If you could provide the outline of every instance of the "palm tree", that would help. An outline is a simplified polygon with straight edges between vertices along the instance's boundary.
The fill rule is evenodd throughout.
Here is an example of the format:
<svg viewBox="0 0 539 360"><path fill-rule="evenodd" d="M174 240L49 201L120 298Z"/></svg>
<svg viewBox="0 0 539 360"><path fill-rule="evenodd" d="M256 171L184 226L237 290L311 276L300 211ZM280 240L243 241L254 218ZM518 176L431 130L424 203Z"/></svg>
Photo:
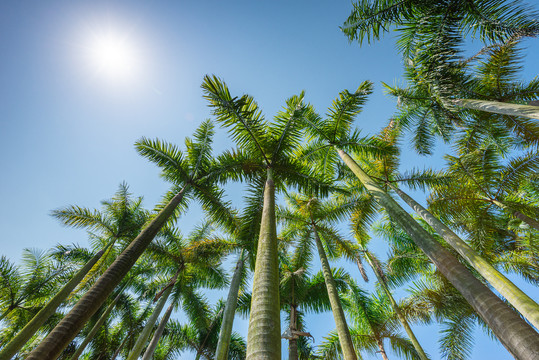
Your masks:
<svg viewBox="0 0 539 360"><path fill-rule="evenodd" d="M202 86L204 96L209 102L218 121L228 128L234 140L241 147L227 154L230 163L237 164L235 169L228 174L235 179L248 179L251 187L264 189L263 209L257 248L253 283L252 300L248 334L247 358L268 359L280 358L280 331L279 294L278 257L275 212L275 192L287 186L295 186L301 189L312 188L314 192L328 188L324 181L313 176L311 170L292 156L300 144L302 134L300 120L305 114L307 108L303 104L303 94L288 99L285 109L275 116L275 123L267 123L253 98L247 95L240 97L232 97L225 83L216 77L205 76Z"/></svg>
<svg viewBox="0 0 539 360"><path fill-rule="evenodd" d="M412 64L405 67L405 76L409 82L407 88L392 87L384 84L389 94L397 98L399 113L394 120L400 128L413 129L414 135L414 147L420 154L430 154L435 134L439 136L447 143L458 129L458 144L467 151L472 151L487 139L500 147L503 152L509 145L528 146L538 143L539 127L536 121L510 114L494 114L481 111L456 111L446 98L440 96L437 89L429 83L426 73ZM488 57L473 67L470 74L465 73L466 68L460 70L459 79L452 80L452 84L461 83L453 92L461 92L463 97L471 95L487 100L522 102L527 102L539 97L539 83L536 78L524 84L517 76L521 69L521 57L516 43L511 42L491 48L486 53Z"/></svg>
<svg viewBox="0 0 539 360"><path fill-rule="evenodd" d="M325 273L321 272L310 276L308 269L312 260L311 244L308 242L300 242L296 247L292 256L285 254L281 255L281 268L280 272L281 276L280 291L281 308L289 312L289 327L281 336L289 341L289 360L298 360L299 356L298 349L298 340L302 337L308 337L312 335L304 331L304 318L303 314L306 312L319 312L331 309L331 304L326 286ZM346 289L346 281L349 275L341 269L333 269L332 276L336 289L339 293Z"/></svg>
<svg viewBox="0 0 539 360"><path fill-rule="evenodd" d="M358 165L350 155L343 150L342 146L349 144L348 135L354 117L360 110L361 104L365 101L366 93L370 92L371 87L370 83L364 82L353 95L347 91L341 93L329 113L329 118L323 121L317 116L313 116L308 119L308 124L313 136L319 137L318 144L323 143L334 148L343 161L363 184L367 190L399 226L403 228L432 261L438 269L458 290L485 321L508 350L515 356L524 359L533 358L533 352L539 352L539 335L524 321L489 289L484 285L449 252L445 249L426 231ZM311 151L311 157L315 157L316 152Z"/></svg>
<svg viewBox="0 0 539 360"><path fill-rule="evenodd" d="M354 203L348 203L342 204L332 200L322 201L314 197L295 195L288 195L287 200L288 208L279 210L278 216L284 222L286 227L285 234L290 235L297 233L302 243L310 242L314 239L322 265L327 291L345 359L357 359L355 353L335 282L321 238L325 240L326 247L335 246L342 253L350 253L353 245L344 240L331 225L350 212Z"/></svg>
<svg viewBox="0 0 539 360"><path fill-rule="evenodd" d="M56 260L51 251L46 252L35 249L24 249L22 264L18 266L12 263L4 255L0 259L0 320L4 326L0 334L0 343L5 346L0 355L3 359L10 359L17 352L34 336L42 324L48 329L59 319L56 313L58 299L54 299L54 294L60 289L62 285L69 281L72 271L69 263ZM33 326L29 329L24 327L29 323ZM54 303L47 305L53 297ZM26 337L26 342L20 339Z"/></svg>
<svg viewBox="0 0 539 360"><path fill-rule="evenodd" d="M222 270L218 267L221 256L228 245L217 239L211 237L213 229L208 222L200 226L196 227L189 235L185 241L177 231L168 228L164 233L164 241L159 241L149 247L149 255L159 266L162 275L173 274L164 287L156 296L154 301L159 300L138 339L127 358L129 360L137 359L146 343L161 312L169 297L173 297L173 302L176 307L182 298L189 300L191 296L196 300L196 288L202 284L214 288L222 287L225 283ZM193 305L183 304L187 308Z"/></svg>
<svg viewBox="0 0 539 360"><path fill-rule="evenodd" d="M127 273L156 235L173 215L185 197L193 196L202 201L205 207L211 209L218 219L227 220L223 217L228 213L220 200L221 193L214 184L215 174L219 174L222 170L211 157L211 144L213 133L213 128L210 122L203 122L195 133L195 141L186 139L187 151L185 155L173 145L165 144L158 140L154 141L143 139L136 144L139 152L163 168L163 176L174 184L173 188L167 197L168 202L142 231L77 303L58 325L29 356L28 360L35 359L52 358L59 355L62 351L83 327L86 322L98 309Z"/></svg>
<svg viewBox="0 0 539 360"><path fill-rule="evenodd" d="M195 360L201 359L210 360L214 358L218 339L219 329L224 309L224 302L218 302L212 309L207 305L198 309L197 313L192 313L188 316L191 320L187 325L181 325L173 321L171 325L170 335L174 342L182 347L182 350L190 350L195 352ZM246 353L246 346L244 340L236 333L232 333L231 338L228 359L232 359L236 360L245 359Z"/></svg>
<svg viewBox="0 0 539 360"><path fill-rule="evenodd" d="M362 290L357 285L352 279L349 282L350 289L344 296L347 301L347 312L351 315L352 323L351 331L354 343L357 350L361 349L374 354L378 352L384 360L389 360L384 345L384 339L389 340L392 350L401 356L407 359L420 359L420 358L410 340L406 339L396 331L398 326L389 301L385 296L378 294L369 296ZM339 353L338 346L339 340L332 332L320 346L319 353L323 358L328 359L337 358Z"/></svg>
<svg viewBox="0 0 539 360"><path fill-rule="evenodd" d="M500 41L515 40L524 36L536 36L539 32L539 25L534 11L516 1L493 2L489 1L441 1L434 3L427 1L374 1L362 0L355 3L350 15L341 28L350 41L357 40L361 44L364 39L368 41L379 39L382 34L396 27L399 35L398 44L406 63L411 60L425 70L430 84L445 96L452 93L455 88L455 72L461 66L459 61L460 48L466 37L479 33L480 41L489 46ZM457 99L453 105L474 109L534 118L539 118L538 107L472 99Z"/></svg>

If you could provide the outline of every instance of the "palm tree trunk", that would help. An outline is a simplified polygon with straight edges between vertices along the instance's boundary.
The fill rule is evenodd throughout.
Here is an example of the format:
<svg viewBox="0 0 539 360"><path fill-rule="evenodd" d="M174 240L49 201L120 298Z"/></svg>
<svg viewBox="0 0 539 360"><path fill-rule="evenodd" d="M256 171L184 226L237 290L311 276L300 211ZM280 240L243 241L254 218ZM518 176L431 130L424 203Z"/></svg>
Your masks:
<svg viewBox="0 0 539 360"><path fill-rule="evenodd" d="M248 329L247 360L273 360L281 358L280 318L279 284L278 248L276 230L275 201L275 188L272 169L268 167L264 193L264 199L253 281L253 285L250 316Z"/></svg>
<svg viewBox="0 0 539 360"><path fill-rule="evenodd" d="M290 305L290 325L289 325L291 332L292 337L289 341L289 356L288 360L298 360L297 338L292 331L297 330L297 322L296 317L297 319L296 306L294 305Z"/></svg>
<svg viewBox="0 0 539 360"><path fill-rule="evenodd" d="M234 272L229 291L220 330L218 342L215 355L215 360L224 360L228 359L228 353L232 331L240 284L243 271L245 250L242 250Z"/></svg>
<svg viewBox="0 0 539 360"><path fill-rule="evenodd" d="M521 220L537 230L539 230L539 222L536 220L518 211L513 209L509 206L503 202L491 199L489 199L490 202L503 209L511 212L513 216Z"/></svg>
<svg viewBox="0 0 539 360"><path fill-rule="evenodd" d="M379 349L379 351L383 359L384 360L389 360L387 356L387 354L384 347L383 342L380 338L376 337L376 341Z"/></svg>
<svg viewBox="0 0 539 360"><path fill-rule="evenodd" d="M489 289L482 283L447 250L442 246L407 213L402 208L398 203L380 188L359 166L348 154L337 148L339 155L372 195L388 213L426 254L440 271L453 285L484 320L493 332L513 356L521 360L527 360L536 359L539 352L539 336L532 328Z"/></svg>
<svg viewBox="0 0 539 360"><path fill-rule="evenodd" d="M413 199L408 195L397 187L390 185L393 190L418 214L454 249L482 276L529 321L539 330L539 305L483 258L463 240L459 237L450 229Z"/></svg>
<svg viewBox="0 0 539 360"><path fill-rule="evenodd" d="M132 334L133 331L131 330L125 337L124 339L115 352L112 357L111 360L115 360L125 345Z"/></svg>
<svg viewBox="0 0 539 360"><path fill-rule="evenodd" d="M139 335L132 349L125 360L136 360L140 355L144 346L146 343L156 322L174 287L175 282L178 275L179 271L178 271L166 288L162 293L160 298L152 314L148 319L142 331Z"/></svg>
<svg viewBox="0 0 539 360"><path fill-rule="evenodd" d="M155 332L144 354L143 355L142 360L149 360L151 359L159 341L162 335L166 325L169 319L174 307L174 303L172 303L167 309L160 322L158 327Z"/></svg>
<svg viewBox="0 0 539 360"><path fill-rule="evenodd" d="M104 249L100 251L91 258L72 278L25 326L20 332L7 343L0 353L0 360L6 360L11 359L55 312L58 307L66 300L71 292L81 281L94 265L101 257L106 250L111 244L110 242Z"/></svg>
<svg viewBox="0 0 539 360"><path fill-rule="evenodd" d="M332 310L333 316L335 320L337 331L343 354L345 360L356 360L357 358L353 345L352 340L338 293L328 260L321 241L318 234L315 224L313 222L312 227L319 255L321 262L326 286Z"/></svg>
<svg viewBox="0 0 539 360"><path fill-rule="evenodd" d="M494 113L507 115L527 117L528 118L539 119L539 107L530 105L525 105L502 102L471 99L457 99L452 101L452 105L474 110L479 110Z"/></svg>
<svg viewBox="0 0 539 360"><path fill-rule="evenodd" d="M186 185L159 213L150 223L115 260L105 272L40 344L40 345L29 354L26 360L55 360L65 348L84 326L87 321L99 308L114 289L129 271L169 218L182 200L188 185Z"/></svg>
<svg viewBox="0 0 539 360"><path fill-rule="evenodd" d="M370 253L367 249L365 252L365 257L367 261L373 270L378 281L384 291L388 297L396 314L398 318L405 330L419 356L421 360L429 360L422 347L411 328L407 320L401 311L397 303L393 297L384 277L379 268L374 263L374 259L372 259Z"/></svg>
<svg viewBox="0 0 539 360"><path fill-rule="evenodd" d="M97 332L108 318L113 309L119 300L122 294L125 286L121 288L118 294L98 320L84 340L79 346L76 351L69 360L78 360L78 359L88 344L93 338Z"/></svg>

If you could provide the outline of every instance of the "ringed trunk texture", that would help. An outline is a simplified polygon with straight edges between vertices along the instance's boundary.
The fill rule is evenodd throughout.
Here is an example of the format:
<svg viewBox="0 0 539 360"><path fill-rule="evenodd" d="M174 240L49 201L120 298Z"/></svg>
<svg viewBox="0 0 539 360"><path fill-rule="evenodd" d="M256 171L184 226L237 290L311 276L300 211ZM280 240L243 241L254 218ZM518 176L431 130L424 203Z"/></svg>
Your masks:
<svg viewBox="0 0 539 360"><path fill-rule="evenodd" d="M136 342L126 359L127 360L136 360L141 353L143 348L146 343L161 312L168 298L172 291L174 286L173 285L167 287L160 298L152 314L148 319L142 331L138 337Z"/></svg>
<svg viewBox="0 0 539 360"><path fill-rule="evenodd" d="M347 360L357 360L357 356L354 349L352 340L338 293L329 263L315 225L313 223L312 227L320 259L322 264L322 268L333 315L336 325L338 335L344 359Z"/></svg>
<svg viewBox="0 0 539 360"><path fill-rule="evenodd" d="M158 343L162 335L166 325L167 324L174 307L173 302L167 309L160 322L144 354L143 355L142 360L150 360L154 353Z"/></svg>
<svg viewBox="0 0 539 360"><path fill-rule="evenodd" d="M405 330L421 360L430 360L427 356L419 342L410 326L407 320L400 310L399 306L393 297L390 291L384 278L383 274L380 273L380 269L374 264L370 254L367 250L365 256L367 261L373 270L378 281L387 295L398 318Z"/></svg>
<svg viewBox="0 0 539 360"><path fill-rule="evenodd" d="M386 210L390 215L425 253L431 260L437 268L453 285L484 320L500 341L514 357L520 360L530 360L539 358L539 334L517 314L511 309L489 289L482 283L447 250L442 246L425 230L393 199L378 186L359 166L348 154L337 148L339 155L373 196Z"/></svg>
<svg viewBox="0 0 539 360"><path fill-rule="evenodd" d="M227 360L233 325L238 296L244 264L244 254L245 250L242 250L239 260L238 260L230 286L225 307L223 318L221 325L217 347L216 349L215 360Z"/></svg>
<svg viewBox="0 0 539 360"><path fill-rule="evenodd" d="M125 276L173 213L175 209L182 200L186 187L184 187L150 223L115 260L105 272L40 344L37 348L30 353L26 360L55 360L84 326L90 317L95 313Z"/></svg>
<svg viewBox="0 0 539 360"><path fill-rule="evenodd" d="M7 360L12 358L28 341L50 317L54 314L56 310L68 297L71 292L82 280L94 265L101 257L104 253L106 248L100 251L82 267L62 289L36 314L15 337L10 340L2 350L0 353L0 360Z"/></svg>
<svg viewBox="0 0 539 360"><path fill-rule="evenodd" d="M450 229L434 216L413 199L397 187L391 186L394 191L418 214L453 248L482 276L510 303L528 320L539 330L539 305L490 264L463 240L459 237Z"/></svg>
<svg viewBox="0 0 539 360"><path fill-rule="evenodd" d="M119 300L124 289L122 289L105 311L100 317L89 333L84 340L79 346L76 351L69 360L78 360L78 359L88 344L93 338L97 332L101 327L107 319L115 306Z"/></svg>
<svg viewBox="0 0 539 360"><path fill-rule="evenodd" d="M281 358L280 318L279 285L278 250L277 244L275 206L275 190L272 169L267 169L268 174L264 190L264 200L253 282L253 287L248 331L247 360L275 360Z"/></svg>
<svg viewBox="0 0 539 360"><path fill-rule="evenodd" d="M477 110L500 114L525 117L535 119L539 119L539 107L537 106L516 104L510 103L491 101L472 99L458 99L453 101L453 105L466 108L468 109Z"/></svg>
<svg viewBox="0 0 539 360"><path fill-rule="evenodd" d="M495 200L490 200L492 203L499 207L512 213L512 215L526 223L537 230L539 230L539 222L536 220L520 212L513 209L502 202Z"/></svg>

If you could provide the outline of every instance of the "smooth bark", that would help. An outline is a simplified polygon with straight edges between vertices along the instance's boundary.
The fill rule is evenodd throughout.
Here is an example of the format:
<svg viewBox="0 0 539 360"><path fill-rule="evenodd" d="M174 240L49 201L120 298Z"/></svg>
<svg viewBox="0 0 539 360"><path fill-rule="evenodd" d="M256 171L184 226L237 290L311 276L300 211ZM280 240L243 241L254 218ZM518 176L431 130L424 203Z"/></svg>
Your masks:
<svg viewBox="0 0 539 360"><path fill-rule="evenodd" d="M139 335L134 345L126 359L127 360L136 360L141 353L143 348L146 343L161 312L168 298L171 293L173 288L173 284L168 286L161 296L152 314L148 319L142 331Z"/></svg>
<svg viewBox="0 0 539 360"><path fill-rule="evenodd" d="M352 340L341 303L337 289L326 254L314 223L313 222L312 227L320 259L322 264L322 268L333 315L336 325L338 335L344 359L347 360L356 360L357 356L354 349Z"/></svg>
<svg viewBox="0 0 539 360"><path fill-rule="evenodd" d="M240 257L236 265L233 277L230 286L225 307L223 318L221 325L217 347L216 349L215 360L227 360L233 325L238 296L244 264L244 256L245 250L242 250Z"/></svg>
<svg viewBox="0 0 539 360"><path fill-rule="evenodd" d="M539 222L536 220L518 211L513 209L508 205L501 201L493 200L488 200L497 206L512 213L513 216L526 223L530 226L537 230L539 230Z"/></svg>
<svg viewBox="0 0 539 360"><path fill-rule="evenodd" d="M515 116L520 116L535 119L539 119L539 107L537 106L516 104L503 102L492 101L472 99L457 99L452 101L452 104L461 107L463 107L468 109L484 111L494 113Z"/></svg>
<svg viewBox="0 0 539 360"><path fill-rule="evenodd" d="M123 287L118 294L98 320L84 340L79 346L75 352L69 360L77 360L80 356L86 347L93 338L97 332L108 318L119 300L123 291Z"/></svg>
<svg viewBox="0 0 539 360"><path fill-rule="evenodd" d="M359 166L348 154L341 150L337 149L339 155L346 164L354 173L376 200L411 238L419 248L421 248L447 280L451 282L478 314L487 324L500 341L515 358L522 360L530 360L539 358L539 334L490 290L482 283L447 250L442 246L425 230L392 198L379 187Z"/></svg>
<svg viewBox="0 0 539 360"><path fill-rule="evenodd" d="M83 280L86 275L95 264L99 260L106 250L111 244L109 243L105 248L94 255L67 283L25 326L20 332L7 343L0 353L0 360L7 360L12 358L28 341L51 316L55 313L57 308L65 301L76 286Z"/></svg>
<svg viewBox="0 0 539 360"><path fill-rule="evenodd" d="M384 360L389 360L386 353L383 343L383 342L380 338L376 337L376 341L379 349L379 351L381 355Z"/></svg>
<svg viewBox="0 0 539 360"><path fill-rule="evenodd" d="M122 280L167 221L181 201L186 190L187 185L171 200L149 224L116 259L106 271L76 304L72 309L41 343L38 347L31 352L26 360L55 360L84 326L88 320L99 308L114 289Z"/></svg>
<svg viewBox="0 0 539 360"><path fill-rule="evenodd" d="M173 302L167 309L160 322L144 354L143 355L142 360L149 360L151 359L165 328L166 324L167 324L174 307Z"/></svg>
<svg viewBox="0 0 539 360"><path fill-rule="evenodd" d="M539 330L539 305L482 257L463 240L450 229L407 194L395 186L391 185L392 189L418 214L454 249L482 276L510 303L529 321Z"/></svg>
<svg viewBox="0 0 539 360"><path fill-rule="evenodd" d="M278 248L276 230L275 199L275 188L272 169L268 167L264 193L264 200L253 280L253 287L248 331L247 360L273 360L281 358L280 316Z"/></svg>
<svg viewBox="0 0 539 360"><path fill-rule="evenodd" d="M380 269L374 263L374 259L371 258L371 254L367 251L365 251L365 257L367 261L373 270L378 281L384 291L388 297L393 308L398 318L405 330L421 360L429 360L427 356L419 342L405 317L402 313L397 303L393 297L391 292L382 273L380 273Z"/></svg>

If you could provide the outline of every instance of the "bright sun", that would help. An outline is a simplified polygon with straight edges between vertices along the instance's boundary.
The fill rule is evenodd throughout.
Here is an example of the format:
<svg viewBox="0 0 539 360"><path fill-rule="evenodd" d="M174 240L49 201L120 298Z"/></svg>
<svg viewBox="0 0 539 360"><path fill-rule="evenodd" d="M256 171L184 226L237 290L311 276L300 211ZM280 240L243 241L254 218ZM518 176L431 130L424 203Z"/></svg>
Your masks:
<svg viewBox="0 0 539 360"><path fill-rule="evenodd" d="M140 74L140 55L133 43L128 36L123 35L119 32L109 30L99 33L93 33L85 47L87 51L87 59L91 67L97 76L103 79L117 83L123 83L135 80Z"/></svg>

